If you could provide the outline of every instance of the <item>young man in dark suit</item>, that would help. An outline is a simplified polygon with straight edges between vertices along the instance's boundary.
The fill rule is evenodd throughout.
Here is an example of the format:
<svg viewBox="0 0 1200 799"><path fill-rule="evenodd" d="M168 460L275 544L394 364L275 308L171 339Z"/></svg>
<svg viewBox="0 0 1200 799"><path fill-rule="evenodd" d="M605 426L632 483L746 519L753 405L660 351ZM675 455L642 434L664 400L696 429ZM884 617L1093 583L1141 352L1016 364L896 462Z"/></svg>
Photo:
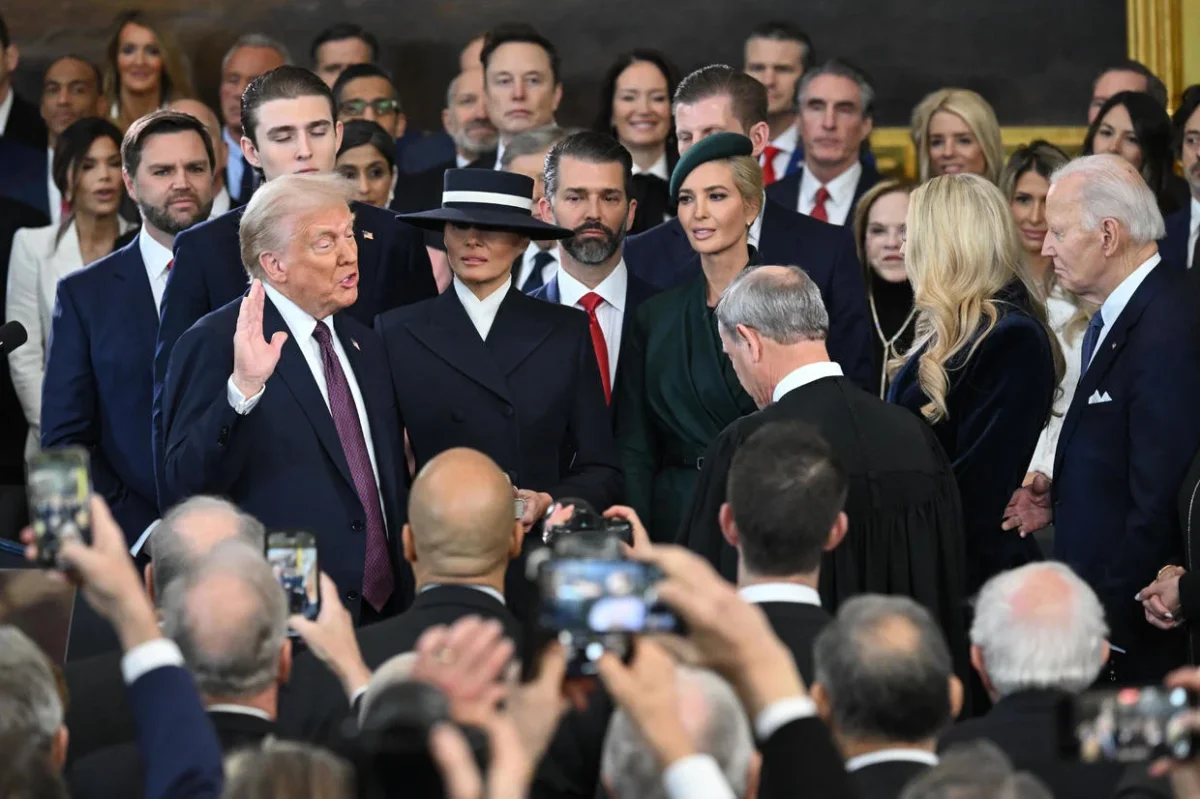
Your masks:
<svg viewBox="0 0 1200 799"><path fill-rule="evenodd" d="M1187 181L1192 196L1188 204L1165 218L1165 236L1159 243L1159 251L1165 264L1181 271L1190 270L1196 265L1196 254L1197 244L1200 240L1200 85L1188 87L1184 93L1182 102L1173 117L1177 152L1181 160L1183 176Z"/></svg>
<svg viewBox="0 0 1200 799"><path fill-rule="evenodd" d="M316 534L321 565L338 587L338 596L325 596L326 603L341 599L355 619L367 623L399 613L411 600L411 571L400 561L399 532L405 520L407 496L403 452L385 355L374 333L345 312L358 298L360 274L354 220L344 181L335 175L282 175L259 188L241 216L240 235L246 269L254 278L248 295L208 315L181 337L172 356L163 393L164 466L160 494L165 506L197 493L223 494L272 529L309 530Z"/></svg>
<svg viewBox="0 0 1200 799"><path fill-rule="evenodd" d="M848 377L866 389L879 379L871 344L872 334L863 279L850 232L808 217L768 199L749 231L749 244L757 249L760 263L801 265L819 287L831 320L829 343L831 358L842 366ZM694 72L678 85L673 103L680 154L704 137L724 130L750 137L755 157L762 153L768 138L766 91L758 81L725 65L710 65ZM626 240L625 259L631 273L661 288L672 288L693 279L699 273L699 262L677 218Z"/></svg>
<svg viewBox="0 0 1200 799"><path fill-rule="evenodd" d="M243 154L252 166L262 171L267 181L289 173L332 172L342 132L331 91L312 73L299 67L282 66L252 80L242 97ZM176 240L174 263L163 300L154 364L154 442L157 479L162 481L162 465L165 457L162 396L167 369L176 342L198 319L246 293L247 279L237 232L244 209L238 208L195 228ZM347 310L349 316L367 325L380 312L438 294L421 232L397 222L392 212L352 201L359 277L357 298Z"/></svg>
<svg viewBox="0 0 1200 799"><path fill-rule="evenodd" d="M545 160L545 194L538 207L543 221L572 230L573 236L559 242L559 269L553 277L529 296L583 310L588 315L593 344L608 400L616 383L622 335L638 305L658 291L654 287L629 273L622 256L624 238L636 212L637 203L632 198L632 160L629 152L608 134L580 131L555 144Z"/></svg>
<svg viewBox="0 0 1200 799"><path fill-rule="evenodd" d="M12 84L12 77L18 67L20 56L18 47L12 42L4 19L0 16L0 137L16 142L39 152L44 152L47 140L47 129L36 107L17 96Z"/></svg>
<svg viewBox="0 0 1200 799"><path fill-rule="evenodd" d="M806 156L804 164L800 169L767 187L767 198L818 220L848 227L852 225L856 203L881 178L873 164L861 160L862 144L869 138L872 128L874 91L864 73L846 62L832 59L806 73L800 83L799 94L800 109L799 120L801 138Z"/></svg>
<svg viewBox="0 0 1200 799"><path fill-rule="evenodd" d="M149 424L153 394L152 373L159 307L172 261L171 247L177 234L208 218L213 199L214 147L205 126L193 116L175 111L158 111L133 123L122 144L123 177L129 196L137 202L144 223L134 242L60 281L43 386L42 447L84 446L90 452L93 487L104 497L133 546L141 540L159 516Z"/></svg>
<svg viewBox="0 0 1200 799"><path fill-rule="evenodd" d="M1152 627L1135 597L1166 565L1182 562L1185 549L1175 502L1200 444L1200 419L1194 411L1200 391L1200 325L1195 287L1183 274L1164 263L1155 243L1164 233L1163 219L1146 184L1129 164L1113 154L1079 158L1056 173L1047 199L1046 214L1050 231L1043 248L1064 288L1099 307L1082 338L1083 371L1057 443L1053 482L1043 475L1016 491L1004 515L1003 528L1024 536L1054 522L1054 554L1094 588L1104 606L1115 654L1110 668L1114 682L1155 681L1185 662L1185 631Z"/></svg>

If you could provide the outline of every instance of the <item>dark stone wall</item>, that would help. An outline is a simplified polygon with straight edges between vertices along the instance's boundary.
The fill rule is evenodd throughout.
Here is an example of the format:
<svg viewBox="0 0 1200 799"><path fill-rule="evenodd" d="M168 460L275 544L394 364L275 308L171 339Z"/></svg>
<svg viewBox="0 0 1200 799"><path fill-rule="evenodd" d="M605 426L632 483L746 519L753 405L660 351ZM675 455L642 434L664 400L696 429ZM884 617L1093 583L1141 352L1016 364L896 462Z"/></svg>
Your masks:
<svg viewBox="0 0 1200 799"><path fill-rule="evenodd" d="M308 41L325 25L343 18L368 26L384 43L384 63L396 73L411 121L422 127L436 126L446 83L456 71L458 49L477 32L501 21L529 20L556 42L562 54L566 91L558 119L565 124L587 124L596 112L599 80L615 53L637 46L661 48L682 71L718 60L740 66L742 39L752 25L769 18L792 18L811 34L820 57L837 55L851 59L871 73L878 89L877 124L907 125L911 107L928 91L952 84L978 90L992 101L1003 125L1082 125L1092 77L1101 66L1125 53L1125 3L1120 0L818 0L606 0L236 0L143 0L142 6L168 14L192 62L195 81L203 99L214 101L220 57L238 33L256 30L273 34L289 45L301 63L307 63ZM49 58L71 50L99 60L113 15L129 0L5 0L3 13L24 54L17 87L25 94L36 91L41 70Z"/></svg>

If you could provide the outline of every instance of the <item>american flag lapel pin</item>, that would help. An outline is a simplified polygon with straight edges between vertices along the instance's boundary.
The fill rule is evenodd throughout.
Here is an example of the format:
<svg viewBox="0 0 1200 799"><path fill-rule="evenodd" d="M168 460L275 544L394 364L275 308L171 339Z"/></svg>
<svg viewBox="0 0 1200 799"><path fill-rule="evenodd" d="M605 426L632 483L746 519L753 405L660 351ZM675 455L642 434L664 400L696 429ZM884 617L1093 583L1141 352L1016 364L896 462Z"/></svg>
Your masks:
<svg viewBox="0 0 1200 799"><path fill-rule="evenodd" d="M363 237L368 240L373 240L374 238L373 233L369 231L363 231Z"/></svg>

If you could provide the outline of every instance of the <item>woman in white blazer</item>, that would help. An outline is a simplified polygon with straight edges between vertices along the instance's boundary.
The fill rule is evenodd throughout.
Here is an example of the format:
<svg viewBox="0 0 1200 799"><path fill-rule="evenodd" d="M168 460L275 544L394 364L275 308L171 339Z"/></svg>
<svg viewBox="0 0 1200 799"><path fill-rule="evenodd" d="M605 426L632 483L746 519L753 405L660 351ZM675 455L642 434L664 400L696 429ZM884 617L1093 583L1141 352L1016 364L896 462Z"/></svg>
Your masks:
<svg viewBox="0 0 1200 799"><path fill-rule="evenodd" d="M117 237L129 227L117 214L124 192L121 174L120 132L111 122L96 118L82 118L68 127L57 141L52 168L53 178L69 207L59 225L18 230L14 236L9 266L5 308L5 320L20 322L28 332L28 342L8 355L12 381L30 429L26 450L27 456L39 449L42 383L58 280L111 252Z"/></svg>

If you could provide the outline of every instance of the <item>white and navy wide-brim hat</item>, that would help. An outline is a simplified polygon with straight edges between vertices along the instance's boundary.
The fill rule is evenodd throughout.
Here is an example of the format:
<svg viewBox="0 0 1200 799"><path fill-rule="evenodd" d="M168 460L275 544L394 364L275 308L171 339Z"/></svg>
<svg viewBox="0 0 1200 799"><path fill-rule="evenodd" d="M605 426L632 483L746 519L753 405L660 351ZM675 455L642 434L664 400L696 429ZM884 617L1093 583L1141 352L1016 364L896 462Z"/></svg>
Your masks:
<svg viewBox="0 0 1200 799"><path fill-rule="evenodd" d="M485 169L446 169L441 208L422 212L398 215L399 219L422 228L441 231L447 222L472 225L482 228L515 232L539 240L571 238L573 231L542 222L532 216L534 180L524 175Z"/></svg>

